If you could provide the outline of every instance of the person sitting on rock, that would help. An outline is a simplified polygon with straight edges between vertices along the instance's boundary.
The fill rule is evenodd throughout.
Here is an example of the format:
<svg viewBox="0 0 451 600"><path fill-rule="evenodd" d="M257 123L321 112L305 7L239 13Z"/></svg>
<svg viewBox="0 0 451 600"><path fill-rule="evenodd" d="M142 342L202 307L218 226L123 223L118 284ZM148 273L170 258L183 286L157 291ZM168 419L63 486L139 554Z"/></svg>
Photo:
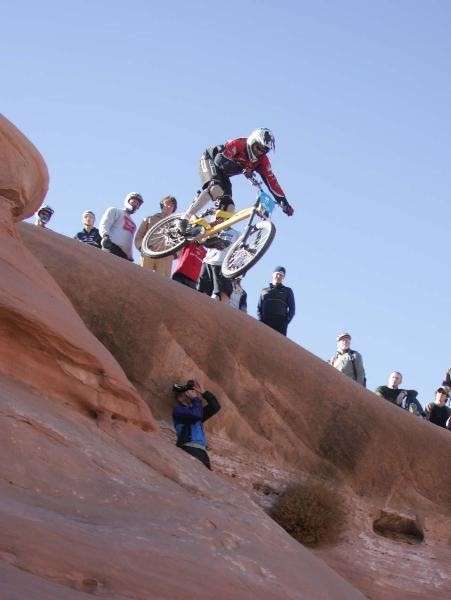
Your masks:
<svg viewBox="0 0 451 600"><path fill-rule="evenodd" d="M130 216L137 211L143 203L143 197L138 193L134 192L127 195L124 200L124 208L122 209L111 207L106 210L102 217L99 225L99 229L102 239L101 244L103 250L120 257L128 260L133 261L133 240L136 228L136 225Z"/></svg>
<svg viewBox="0 0 451 600"><path fill-rule="evenodd" d="M50 206L46 205L41 207L37 213L35 225L39 227L46 228L50 220L54 213L54 210Z"/></svg>
<svg viewBox="0 0 451 600"><path fill-rule="evenodd" d="M425 411L427 420L441 427L451 429L451 408L447 406L448 395L447 391L444 387L440 387L436 390L434 402L427 404Z"/></svg>
<svg viewBox="0 0 451 600"><path fill-rule="evenodd" d="M173 389L176 399L176 404L173 410L173 422L177 437L176 445L204 464L207 468L211 470L210 460L206 449L207 443L203 423L217 413L218 413L221 407L216 397L210 392L206 390L202 392L200 388L199 383L195 380L189 380L185 383L173 385Z"/></svg>
<svg viewBox="0 0 451 600"><path fill-rule="evenodd" d="M393 371L389 376L388 381L388 385L379 386L375 391L375 393L392 403L402 408L420 416L424 416L423 408L417 399L418 392L415 390L408 390L399 388L399 386L402 382L403 378L401 373L397 371Z"/></svg>
<svg viewBox="0 0 451 600"><path fill-rule="evenodd" d="M95 219L95 215L93 211L87 210L82 214L82 218L83 230L77 233L73 238L82 242L95 247L101 248L101 237L98 229L94 227Z"/></svg>

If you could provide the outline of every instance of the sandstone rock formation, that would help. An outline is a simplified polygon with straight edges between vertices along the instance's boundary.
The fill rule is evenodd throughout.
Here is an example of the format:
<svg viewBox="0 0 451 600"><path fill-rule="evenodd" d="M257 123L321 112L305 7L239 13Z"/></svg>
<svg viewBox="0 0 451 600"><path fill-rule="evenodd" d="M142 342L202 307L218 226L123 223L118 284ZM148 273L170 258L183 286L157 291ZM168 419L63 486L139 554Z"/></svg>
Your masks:
<svg viewBox="0 0 451 600"><path fill-rule="evenodd" d="M44 388L63 401L80 407L133 421L148 429L156 429L156 425L149 410L110 354L86 328L68 300L40 263L25 248L18 237L13 222L13 218L29 216L39 207L47 190L48 178L46 167L38 152L25 137L4 118L0 118L0 305L2 340L0 351L0 373L27 383L38 389Z"/></svg>
<svg viewBox="0 0 451 600"><path fill-rule="evenodd" d="M36 150L5 118L0 120L0 330L0 445L2 458L0 472L0 599L5 600L74 600L90 594L110 600L187 599L356 599L364 596L319 559L288 536L237 485L218 474L211 473L160 434L150 410L111 353L89 331L58 284L20 240L13 220L32 214L42 201L47 185L46 167ZM40 228L38 239L65 247L66 239ZM108 269L121 273L122 263L98 253ZM105 321L106 334L114 338L114 323ZM73 245L75 251L97 250ZM37 230L31 225L28 231L32 239ZM67 264L75 280L81 277ZM119 325L117 344L123 334ZM88 264L95 255L86 255Z"/></svg>
<svg viewBox="0 0 451 600"><path fill-rule="evenodd" d="M344 378L322 361L247 316L127 262L57 234L25 224L15 227L13 220L32 213L41 202L46 188L46 169L38 153L6 120L1 119L0 220L0 444L3 458L0 473L0 599L73 600L92 594L110 600L199 598L225 600L257 599L440 599L451 596L451 476L447 465L451 442L450 434L404 413ZM311 552L289 537L257 504L267 508L288 481L319 479L344 498L348 512L344 536L336 543ZM224 409L208 425L214 473L175 447L170 423L171 399L167 392L173 380L194 375L218 396Z"/></svg>
<svg viewBox="0 0 451 600"><path fill-rule="evenodd" d="M345 497L348 509L347 530L340 544L315 551L335 569L372 598L445 598L451 596L451 472L447 465L451 447L451 434L403 411L358 386L319 359L248 316L221 305L185 287L92 248L74 247L74 242L54 233L43 234L25 225L20 228L25 242L59 283L88 327L111 351L162 424L163 433L169 438L171 402L167 392L173 380L195 376L221 398L224 409L209 425L214 468L251 493L265 507L287 481L320 476Z"/></svg>

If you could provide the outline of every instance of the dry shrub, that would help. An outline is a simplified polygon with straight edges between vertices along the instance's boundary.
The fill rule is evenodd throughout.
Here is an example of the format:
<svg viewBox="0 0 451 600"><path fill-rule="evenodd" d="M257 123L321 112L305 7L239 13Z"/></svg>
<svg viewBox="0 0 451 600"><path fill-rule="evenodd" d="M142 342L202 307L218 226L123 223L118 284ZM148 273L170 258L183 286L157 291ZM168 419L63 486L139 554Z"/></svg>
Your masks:
<svg viewBox="0 0 451 600"><path fill-rule="evenodd" d="M314 547L327 543L337 542L345 523L345 510L343 500L337 493L332 491L321 482L307 482L291 485L281 494L270 512L270 516L296 540L307 546Z"/></svg>

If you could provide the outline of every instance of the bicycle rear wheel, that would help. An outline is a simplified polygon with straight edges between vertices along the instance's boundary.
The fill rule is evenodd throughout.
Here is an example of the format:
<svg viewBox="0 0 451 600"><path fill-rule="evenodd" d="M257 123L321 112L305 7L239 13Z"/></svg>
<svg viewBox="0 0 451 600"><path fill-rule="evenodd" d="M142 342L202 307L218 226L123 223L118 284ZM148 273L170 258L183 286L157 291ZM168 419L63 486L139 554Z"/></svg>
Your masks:
<svg viewBox="0 0 451 600"><path fill-rule="evenodd" d="M243 274L247 271L260 259L270 246L274 238L276 231L274 224L268 220L263 220L252 226L245 243L243 243L245 234L239 237L230 247L224 259L221 270L224 277L231 279Z"/></svg>
<svg viewBox="0 0 451 600"><path fill-rule="evenodd" d="M143 239L141 247L141 251L143 255L152 258L162 258L173 254L183 247L188 241L178 230L178 225L181 215L172 215L163 219L149 229Z"/></svg>

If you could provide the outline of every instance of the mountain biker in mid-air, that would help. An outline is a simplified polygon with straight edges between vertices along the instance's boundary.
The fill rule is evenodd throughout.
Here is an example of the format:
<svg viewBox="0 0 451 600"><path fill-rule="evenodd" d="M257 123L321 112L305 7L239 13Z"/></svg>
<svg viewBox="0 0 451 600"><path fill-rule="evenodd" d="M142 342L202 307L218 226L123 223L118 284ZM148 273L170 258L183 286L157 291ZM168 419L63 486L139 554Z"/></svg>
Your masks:
<svg viewBox="0 0 451 600"><path fill-rule="evenodd" d="M266 155L271 150L275 150L275 139L273 133L267 128L258 128L251 133L248 138L238 138L227 141L224 145L211 146L201 155L199 171L202 183L202 190L197 196L179 221L178 229L182 235L189 234L187 230L188 222L191 217L211 200L215 203L216 207L220 210L226 211L230 205L234 206L232 194L231 176L242 174L249 178L255 171L260 174L264 182L285 214L289 216L293 215L294 210L287 200L284 193L272 171L270 161Z"/></svg>

